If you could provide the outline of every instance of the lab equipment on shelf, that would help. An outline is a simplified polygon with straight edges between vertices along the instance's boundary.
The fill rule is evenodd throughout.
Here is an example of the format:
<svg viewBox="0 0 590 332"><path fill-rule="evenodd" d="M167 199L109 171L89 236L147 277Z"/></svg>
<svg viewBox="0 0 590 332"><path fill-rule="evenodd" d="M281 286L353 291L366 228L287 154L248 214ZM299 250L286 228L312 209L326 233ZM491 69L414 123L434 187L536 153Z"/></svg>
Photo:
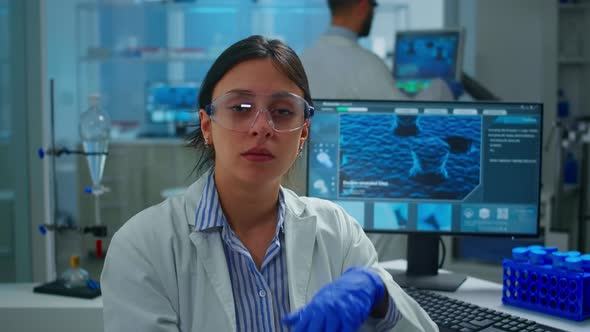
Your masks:
<svg viewBox="0 0 590 332"><path fill-rule="evenodd" d="M111 124L110 117L101 108L99 95L94 94L89 96L88 100L89 108L80 115L80 124L79 122L80 135L87 160L92 181L92 186L87 188L86 191L94 196L95 223L96 227L102 225L100 210L100 196L109 190L101 184L105 164L108 151L108 145L110 136ZM95 239L95 254L97 258L104 258L101 239Z"/></svg>
<svg viewBox="0 0 590 332"><path fill-rule="evenodd" d="M569 117L570 110L570 106L569 101L567 98L563 89L558 89L558 94L557 115L559 119L565 119Z"/></svg>
<svg viewBox="0 0 590 332"><path fill-rule="evenodd" d="M88 164L92 181L92 193L97 196L103 193L104 189L101 184L102 177L108 151L108 146L110 135L111 124L110 117L101 109L100 102L100 97L97 95L90 95L88 99L89 107L86 111L81 114L79 126L81 139Z"/></svg>
<svg viewBox="0 0 590 332"><path fill-rule="evenodd" d="M144 124L140 135L146 137L179 137L188 133L188 128L196 126L199 122L199 118L198 111L196 107L199 89L199 82L172 82L164 81L162 82L148 82L146 85L146 121Z"/></svg>
<svg viewBox="0 0 590 332"><path fill-rule="evenodd" d="M65 270L61 277L62 282L63 280L64 287L69 288L74 288L87 287L87 283L89 279L89 275L87 271L80 267L80 257L75 255L70 257L69 268Z"/></svg>
<svg viewBox="0 0 590 332"><path fill-rule="evenodd" d="M71 255L69 263L69 268L62 273L61 277L54 281L39 285L33 288L34 293L40 293L74 297L91 299L101 295L100 284L96 281L90 278L88 272L80 266L80 257L76 255Z"/></svg>

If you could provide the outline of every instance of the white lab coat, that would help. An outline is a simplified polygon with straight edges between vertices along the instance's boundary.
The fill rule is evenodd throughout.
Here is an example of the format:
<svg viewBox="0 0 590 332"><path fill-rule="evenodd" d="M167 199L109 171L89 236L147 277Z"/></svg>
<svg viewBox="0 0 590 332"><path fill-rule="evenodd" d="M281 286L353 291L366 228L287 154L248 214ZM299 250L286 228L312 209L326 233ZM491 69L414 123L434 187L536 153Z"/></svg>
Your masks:
<svg viewBox="0 0 590 332"><path fill-rule="evenodd" d="M432 100L449 101L454 99L452 93L446 84L440 79L432 80L429 87L413 98L408 97L396 87L391 71L377 55L359 45L356 39L348 38L344 36L331 33L325 33L313 45L302 53L301 58L309 81L311 94L314 99L357 99L364 100L368 99L387 100Z"/></svg>
<svg viewBox="0 0 590 332"><path fill-rule="evenodd" d="M101 279L104 307L104 321L105 331L236 331L236 322L232 289L220 232L192 232L197 206L204 188L206 177L201 177L181 196L170 198L158 205L148 208L132 218L114 235L109 248ZM349 267L355 265L375 266L377 258L374 248L355 220L336 205L327 201L299 196L284 188L286 208L284 225L289 294L291 310L299 308L306 304L320 288L339 277ZM394 331L438 331L436 326L414 300L404 293L385 270L376 267L402 316ZM368 330L372 330L372 326L363 326Z"/></svg>

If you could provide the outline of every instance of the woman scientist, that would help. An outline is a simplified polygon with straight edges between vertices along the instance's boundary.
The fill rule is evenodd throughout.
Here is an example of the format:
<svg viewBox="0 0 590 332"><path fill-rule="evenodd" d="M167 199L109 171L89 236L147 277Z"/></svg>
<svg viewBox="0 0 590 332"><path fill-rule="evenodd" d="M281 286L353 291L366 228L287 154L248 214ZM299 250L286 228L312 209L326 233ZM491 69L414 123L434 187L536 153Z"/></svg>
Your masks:
<svg viewBox="0 0 590 332"><path fill-rule="evenodd" d="M356 221L337 205L320 199L300 197L279 184L303 149L313 111L306 75L299 59L292 49L279 41L254 36L238 42L223 52L211 67L204 80L199 95L200 128L191 136L191 145L203 151L203 155L212 166L181 196L171 198L134 216L115 234L111 242L101 278L103 295L105 331L354 331L360 328L371 330L436 331L436 327L423 310L396 285L390 275L378 266L375 249Z"/></svg>

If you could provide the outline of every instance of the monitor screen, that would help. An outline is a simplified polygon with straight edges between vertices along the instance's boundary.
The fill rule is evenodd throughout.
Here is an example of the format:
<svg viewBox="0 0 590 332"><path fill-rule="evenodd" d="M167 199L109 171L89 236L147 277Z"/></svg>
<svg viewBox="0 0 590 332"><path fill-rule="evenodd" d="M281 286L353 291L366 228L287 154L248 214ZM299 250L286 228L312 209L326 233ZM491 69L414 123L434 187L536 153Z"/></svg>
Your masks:
<svg viewBox="0 0 590 332"><path fill-rule="evenodd" d="M405 233L522 236L536 236L539 231L539 213L542 115L542 104L530 103L487 103L394 101L320 100L315 100L316 113L311 121L309 143L307 188L309 196L324 198L339 204L360 223L365 231Z"/></svg>
<svg viewBox="0 0 590 332"><path fill-rule="evenodd" d="M182 124L193 124L198 122L198 114L195 110L197 102L199 87L197 83L193 82L149 82L146 88L146 113L147 119L150 123L161 124L171 123Z"/></svg>
<svg viewBox="0 0 590 332"><path fill-rule="evenodd" d="M430 80L437 78L454 81L459 81L461 77L462 65L462 30L455 30L402 31L396 33L395 52L393 67L393 75L399 88L409 93L417 93L427 87Z"/></svg>

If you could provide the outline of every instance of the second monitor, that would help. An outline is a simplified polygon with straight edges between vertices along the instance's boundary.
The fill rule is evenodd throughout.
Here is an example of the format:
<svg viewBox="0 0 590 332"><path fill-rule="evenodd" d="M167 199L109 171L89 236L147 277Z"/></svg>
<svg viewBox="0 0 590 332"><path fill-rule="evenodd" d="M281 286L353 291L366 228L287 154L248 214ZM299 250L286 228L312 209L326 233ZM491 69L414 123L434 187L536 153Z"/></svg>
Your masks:
<svg viewBox="0 0 590 332"><path fill-rule="evenodd" d="M394 61L393 66L393 74L397 87L409 95L415 95L428 87L431 80L437 78L449 81L459 82L461 80L463 51L463 33L461 29L445 29L443 30L430 30L400 31L396 33Z"/></svg>

